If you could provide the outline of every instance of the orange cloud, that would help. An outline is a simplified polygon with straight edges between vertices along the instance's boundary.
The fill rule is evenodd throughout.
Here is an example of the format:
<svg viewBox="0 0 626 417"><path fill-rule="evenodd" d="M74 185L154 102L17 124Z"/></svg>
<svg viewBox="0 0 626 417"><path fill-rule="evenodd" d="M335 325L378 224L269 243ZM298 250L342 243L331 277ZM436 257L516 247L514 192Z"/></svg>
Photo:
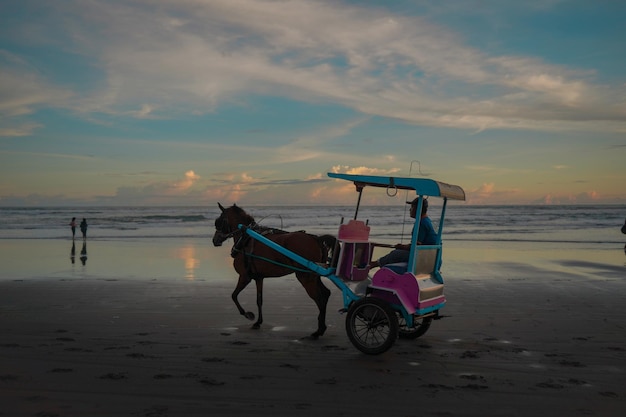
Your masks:
<svg viewBox="0 0 626 417"><path fill-rule="evenodd" d="M178 191L183 191L188 189L192 187L194 183L195 182L201 178L200 176L196 175L194 171L190 170L185 173L185 178L179 182L175 183L173 188Z"/></svg>

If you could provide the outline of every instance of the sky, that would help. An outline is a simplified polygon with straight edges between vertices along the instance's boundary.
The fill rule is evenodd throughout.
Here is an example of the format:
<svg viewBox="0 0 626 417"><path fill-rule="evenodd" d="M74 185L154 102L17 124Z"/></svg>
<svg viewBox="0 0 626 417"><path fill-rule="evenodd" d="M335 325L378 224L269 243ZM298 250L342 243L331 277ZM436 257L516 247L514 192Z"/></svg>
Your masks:
<svg viewBox="0 0 626 417"><path fill-rule="evenodd" d="M352 204L357 200L353 184L328 178L326 172L429 178L463 187L467 204L626 204L626 2L605 0L453 0L437 2L425 0L374 1L370 0L3 0L0 4L0 206L55 206L216 205L299 205ZM364 193L364 203L394 204L383 190Z"/></svg>

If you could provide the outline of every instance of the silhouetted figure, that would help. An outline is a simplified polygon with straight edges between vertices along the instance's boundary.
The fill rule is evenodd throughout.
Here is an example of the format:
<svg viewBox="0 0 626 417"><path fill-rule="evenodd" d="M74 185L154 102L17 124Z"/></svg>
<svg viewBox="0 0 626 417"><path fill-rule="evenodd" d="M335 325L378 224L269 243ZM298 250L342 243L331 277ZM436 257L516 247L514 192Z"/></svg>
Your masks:
<svg viewBox="0 0 626 417"><path fill-rule="evenodd" d="M623 226L621 228L621 232L624 234L626 234L626 219L625 222ZM626 254L626 245L625 243L624 250Z"/></svg>
<svg viewBox="0 0 626 417"><path fill-rule="evenodd" d="M82 265L86 265L87 258L87 254L86 241L84 241L82 247L80 254L80 258Z"/></svg>
<svg viewBox="0 0 626 417"><path fill-rule="evenodd" d="M72 244L70 257L72 265L73 264L75 263L75 242L73 239Z"/></svg>
<svg viewBox="0 0 626 417"><path fill-rule="evenodd" d="M423 198L417 244L420 245L433 245L437 244L437 234L427 213L428 207L428 200L424 199ZM370 263L370 268L379 267L394 263L407 262L410 254L411 244L396 244L395 249L377 260L372 260ZM414 198L416 199L406 203L411 205L410 212L410 217L416 219L417 208L419 197ZM413 236L413 231L410 235Z"/></svg>
<svg viewBox="0 0 626 417"><path fill-rule="evenodd" d="M87 235L87 226L88 228L87 222L85 218L83 218L80 224L80 229L82 234L83 240L85 240Z"/></svg>
<svg viewBox="0 0 626 417"><path fill-rule="evenodd" d="M74 216L69 224L71 228L72 236L73 240L75 238L76 224L76 219Z"/></svg>

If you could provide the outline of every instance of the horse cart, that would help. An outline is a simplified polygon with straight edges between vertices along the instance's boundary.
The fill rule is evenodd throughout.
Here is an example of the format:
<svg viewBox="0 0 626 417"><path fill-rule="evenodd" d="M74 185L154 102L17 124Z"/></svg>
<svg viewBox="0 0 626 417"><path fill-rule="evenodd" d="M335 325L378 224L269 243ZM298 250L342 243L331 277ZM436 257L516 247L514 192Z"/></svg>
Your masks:
<svg viewBox="0 0 626 417"><path fill-rule="evenodd" d="M236 269L240 274L238 286L233 293L233 299L242 315L254 320L254 313L244 311L236 297L252 279L257 282L257 303L260 315L254 327L259 327L262 320L262 277L280 276L295 272L297 277L319 308L318 329L311 337L318 337L324 334L326 305L331 292L321 283L320 276L329 279L342 293L343 307L341 311L346 313L345 327L349 340L359 350L367 354L379 354L388 350L395 342L397 337L411 339L419 337L427 331L446 301L444 293L444 281L440 271L442 255L442 233L448 200L465 200L465 194L461 187L423 178L392 177L328 173L328 177L354 182L358 196L354 218L340 225L336 238L331 239L333 243L332 257L319 250L312 252L304 247L310 236L302 232L290 233L259 228L248 214L236 206L226 209L221 206L222 214L216 221L216 233L212 242L217 246L230 237L234 237L233 255ZM367 187L385 188L388 195L393 196L401 189L416 193L418 214L428 197L438 197L442 199L441 213L439 219L436 245L422 245L417 242L421 216L416 216L411 239L408 262L386 265L374 271L369 268L375 246L392 247L371 242L369 236L370 226L358 218L362 192ZM317 238L318 248L330 245L329 240ZM244 214L233 216L233 207Z"/></svg>

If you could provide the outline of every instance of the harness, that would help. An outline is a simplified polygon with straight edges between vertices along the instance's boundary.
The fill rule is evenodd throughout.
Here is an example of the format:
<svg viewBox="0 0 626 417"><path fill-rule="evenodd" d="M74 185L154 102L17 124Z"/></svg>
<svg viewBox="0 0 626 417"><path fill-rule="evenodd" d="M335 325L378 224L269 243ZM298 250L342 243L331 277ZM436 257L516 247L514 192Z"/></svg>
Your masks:
<svg viewBox="0 0 626 417"><path fill-rule="evenodd" d="M254 279L265 278L257 271L255 260L260 260L296 271L301 272L311 272L311 269L300 268L292 265L288 265L281 262L254 254L254 247L255 239L246 233L241 233L241 236L235 242L231 250L231 257L235 258L237 255L242 254L244 257L244 265L249 276ZM261 226L255 223L251 223L248 227L255 231L263 236L266 236L274 234L285 234L289 232L279 229Z"/></svg>

